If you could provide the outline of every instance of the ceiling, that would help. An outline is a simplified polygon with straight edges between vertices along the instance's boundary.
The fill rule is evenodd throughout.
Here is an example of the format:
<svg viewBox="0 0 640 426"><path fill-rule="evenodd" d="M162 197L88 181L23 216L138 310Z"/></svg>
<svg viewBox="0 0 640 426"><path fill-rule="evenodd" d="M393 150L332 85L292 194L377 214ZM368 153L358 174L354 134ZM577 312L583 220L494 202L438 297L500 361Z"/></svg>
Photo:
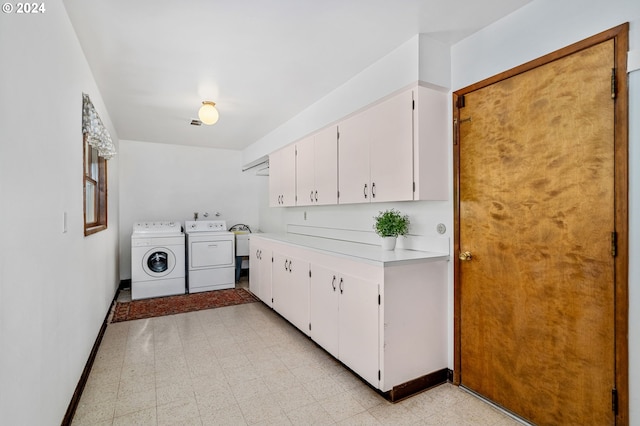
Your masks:
<svg viewBox="0 0 640 426"><path fill-rule="evenodd" d="M521 7L532 0L191 0L175 1L139 0L64 0L65 7L79 39L111 118L120 139L240 150L255 142L418 33L424 33L445 43L452 44ZM216 102L220 115L218 123L212 126L191 126L203 99Z"/></svg>

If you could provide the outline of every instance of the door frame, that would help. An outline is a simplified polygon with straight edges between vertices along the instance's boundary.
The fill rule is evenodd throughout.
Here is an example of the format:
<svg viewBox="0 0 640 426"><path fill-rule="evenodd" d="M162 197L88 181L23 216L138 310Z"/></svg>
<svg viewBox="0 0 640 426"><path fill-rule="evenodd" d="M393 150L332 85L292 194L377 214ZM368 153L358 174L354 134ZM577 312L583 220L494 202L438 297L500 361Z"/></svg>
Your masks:
<svg viewBox="0 0 640 426"><path fill-rule="evenodd" d="M614 142L614 178L615 230L617 234L617 254L614 260L615 312L615 338L615 386L618 398L616 420L616 424L629 425L628 343L628 248L629 244L628 219L628 90L627 61L629 24L625 23L618 26L476 83L453 92L453 174L454 208L454 358L453 384L459 385L461 380L461 320L460 261L457 256L460 251L460 150L458 125L460 117L459 99L466 94L554 61L608 40L614 40L616 98L615 107Z"/></svg>

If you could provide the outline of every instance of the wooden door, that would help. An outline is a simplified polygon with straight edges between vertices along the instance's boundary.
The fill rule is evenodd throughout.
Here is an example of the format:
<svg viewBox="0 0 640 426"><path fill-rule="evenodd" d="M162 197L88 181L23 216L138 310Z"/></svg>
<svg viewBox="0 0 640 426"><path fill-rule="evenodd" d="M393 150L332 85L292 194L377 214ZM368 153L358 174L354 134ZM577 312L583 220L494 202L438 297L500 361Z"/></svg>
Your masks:
<svg viewBox="0 0 640 426"><path fill-rule="evenodd" d="M616 229L615 168L615 101L612 97L611 74L616 65L614 40L608 40L524 72L464 94L464 106L459 103L458 198L459 252L471 252L471 258L456 264L459 329L459 383L538 425L603 425L616 423L612 405L612 389L616 387L615 302L615 259L612 254L612 234Z"/></svg>

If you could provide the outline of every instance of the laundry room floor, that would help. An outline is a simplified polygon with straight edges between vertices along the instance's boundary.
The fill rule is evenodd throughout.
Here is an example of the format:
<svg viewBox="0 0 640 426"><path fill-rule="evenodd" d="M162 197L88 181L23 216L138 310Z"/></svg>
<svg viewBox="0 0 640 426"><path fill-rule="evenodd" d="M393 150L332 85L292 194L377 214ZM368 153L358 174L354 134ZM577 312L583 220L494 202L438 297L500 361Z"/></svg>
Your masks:
<svg viewBox="0 0 640 426"><path fill-rule="evenodd" d="M94 364L73 420L73 425L340 425L489 425L504 426L521 424L474 396L450 384L444 384L394 404L388 402L305 336L262 303L246 304L161 317L108 324Z"/></svg>

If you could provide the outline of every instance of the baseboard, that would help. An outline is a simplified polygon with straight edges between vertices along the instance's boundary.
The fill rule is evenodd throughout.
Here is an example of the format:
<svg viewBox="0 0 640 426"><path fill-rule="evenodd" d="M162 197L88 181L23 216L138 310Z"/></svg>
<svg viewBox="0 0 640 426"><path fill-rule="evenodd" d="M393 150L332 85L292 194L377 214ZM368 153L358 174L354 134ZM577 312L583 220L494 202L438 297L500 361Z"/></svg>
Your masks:
<svg viewBox="0 0 640 426"><path fill-rule="evenodd" d="M120 287L115 293L112 301L108 309L89 356L79 380L66 412L61 423L61 426L67 426L71 425L74 416L84 389L86 384L103 337L105 333L111 311L116 300Z"/></svg>
<svg viewBox="0 0 640 426"><path fill-rule="evenodd" d="M445 368L417 378L393 387L393 389L385 393L385 397L390 401L394 403L420 392L438 385L447 382L449 370Z"/></svg>
<svg viewBox="0 0 640 426"><path fill-rule="evenodd" d="M123 279L125 280L121 280L119 284L118 290L130 289L131 287L131 279Z"/></svg>

